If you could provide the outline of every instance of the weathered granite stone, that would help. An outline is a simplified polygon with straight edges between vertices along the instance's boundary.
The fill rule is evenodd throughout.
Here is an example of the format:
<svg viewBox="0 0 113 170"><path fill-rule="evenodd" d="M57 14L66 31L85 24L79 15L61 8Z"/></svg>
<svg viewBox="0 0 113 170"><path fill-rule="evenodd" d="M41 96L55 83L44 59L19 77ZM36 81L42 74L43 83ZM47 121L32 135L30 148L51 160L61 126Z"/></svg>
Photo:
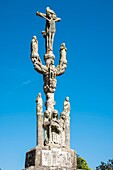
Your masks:
<svg viewBox="0 0 113 170"><path fill-rule="evenodd" d="M54 36L56 31L55 22L59 22L61 19L56 16L55 12L48 7L46 9L46 14L39 12L36 13L36 15L37 15L44 18L45 20L46 18L46 26L45 31L42 31L42 33L46 41L46 47L45 45L46 49L46 53L47 53L53 50L53 46Z"/></svg>
<svg viewBox="0 0 113 170"><path fill-rule="evenodd" d="M75 170L76 164L76 160L75 151L73 150L62 150L59 148L46 149L37 147L33 149L27 153L26 152L26 157L25 170L31 170L33 169L38 170L46 168L44 169L48 170L52 169L56 169L65 170L63 169L70 170Z"/></svg>
<svg viewBox="0 0 113 170"><path fill-rule="evenodd" d="M41 93L39 93L36 99L36 109L37 123L37 140L36 138L37 145L42 146L43 146L43 131L42 127L43 123L42 113L43 109L42 110L43 105L42 96L41 98Z"/></svg>
<svg viewBox="0 0 113 170"><path fill-rule="evenodd" d="M66 97L64 101L63 110L58 118L59 112L54 108L56 103L54 99L54 94L56 90L57 80L57 76L61 75L65 72L67 65L66 53L67 49L64 42L60 46L60 56L59 65L55 66L54 64L55 56L53 53L53 46L54 38L56 31L56 25L55 27L56 22L60 21L61 19L57 17L54 11L47 7L46 10L46 14L39 12L35 14L45 19L46 19L46 26L45 31L42 31L43 37L45 38L46 52L44 55L45 65L43 65L38 52L38 41L36 37L37 36L33 36L31 43L31 52L30 56L34 66L34 69L39 73L43 75L43 80L44 82L43 89L46 96L45 107L45 111L43 111L43 101L40 92L38 95L36 102L37 129L37 137L36 142L37 146L26 153L25 170L76 170L76 156L75 151L70 149L70 106L69 97Z"/></svg>

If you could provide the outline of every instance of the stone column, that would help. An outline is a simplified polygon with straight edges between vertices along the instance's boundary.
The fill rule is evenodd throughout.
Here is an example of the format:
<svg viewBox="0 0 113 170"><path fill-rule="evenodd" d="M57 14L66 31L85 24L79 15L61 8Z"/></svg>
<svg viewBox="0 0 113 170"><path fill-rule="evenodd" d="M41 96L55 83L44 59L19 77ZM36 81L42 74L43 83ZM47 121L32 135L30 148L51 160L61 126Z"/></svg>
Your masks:
<svg viewBox="0 0 113 170"><path fill-rule="evenodd" d="M41 114L38 114L37 117L37 132L36 145L41 146L43 146L43 130L42 126L43 122L43 119Z"/></svg>
<svg viewBox="0 0 113 170"><path fill-rule="evenodd" d="M70 117L66 117L65 126L65 138L66 148L69 149L70 149Z"/></svg>
<svg viewBox="0 0 113 170"><path fill-rule="evenodd" d="M36 144L39 146L43 146L43 129L42 125L43 125L42 110L42 102L41 93L39 93L37 98L36 101L36 113L37 119L36 117L37 121L37 131Z"/></svg>
<svg viewBox="0 0 113 170"><path fill-rule="evenodd" d="M69 97L66 97L64 103L64 112L66 117L65 124L65 138L66 148L69 149L70 149L70 106Z"/></svg>

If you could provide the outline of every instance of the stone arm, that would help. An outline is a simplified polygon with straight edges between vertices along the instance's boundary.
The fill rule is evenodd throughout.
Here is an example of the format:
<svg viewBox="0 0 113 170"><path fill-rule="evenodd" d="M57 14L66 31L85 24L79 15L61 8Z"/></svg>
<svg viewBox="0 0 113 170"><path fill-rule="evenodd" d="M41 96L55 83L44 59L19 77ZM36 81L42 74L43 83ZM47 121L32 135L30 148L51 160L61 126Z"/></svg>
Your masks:
<svg viewBox="0 0 113 170"><path fill-rule="evenodd" d="M49 20L46 16L46 14L40 12L36 12L36 15L41 17L49 21Z"/></svg>
<svg viewBox="0 0 113 170"><path fill-rule="evenodd" d="M61 20L61 18L57 18L53 21L58 22L62 21Z"/></svg>
<svg viewBox="0 0 113 170"><path fill-rule="evenodd" d="M67 63L61 63L63 64L59 64L56 68L56 76L60 76L61 75L65 72L67 65Z"/></svg>
<svg viewBox="0 0 113 170"><path fill-rule="evenodd" d="M32 63L34 64L34 69L41 74L45 74L48 70L47 67L42 64L43 63L37 62Z"/></svg>

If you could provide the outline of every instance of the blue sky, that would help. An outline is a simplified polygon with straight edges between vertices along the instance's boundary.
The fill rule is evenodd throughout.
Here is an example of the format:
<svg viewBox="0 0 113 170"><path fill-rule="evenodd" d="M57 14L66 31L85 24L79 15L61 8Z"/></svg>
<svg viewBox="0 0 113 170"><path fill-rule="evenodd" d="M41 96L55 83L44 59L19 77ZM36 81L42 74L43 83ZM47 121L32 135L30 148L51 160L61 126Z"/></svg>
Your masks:
<svg viewBox="0 0 113 170"><path fill-rule="evenodd" d="M45 102L45 96L43 92L43 80L41 75L34 71L33 66L30 60L30 43L33 35L37 36L39 43L39 53L42 60L45 52L44 43L44 39L41 34L41 32L45 27L45 20L36 16L36 11L45 12L45 8L49 6L56 12L58 17L61 17L61 22L57 23L57 29L54 44L54 53L56 57L55 63L57 66L59 59L59 50L61 42L65 42L68 50L67 53L68 66L64 75L58 77L57 89L55 93L56 107L60 113L63 107L63 102L66 96L70 96L71 108L71 148L75 149L78 154L87 160L89 166L93 169L103 161L113 158L113 0L68 0L64 1L56 0L38 0L34 1L28 0L21 1L7 0L3 0L0 5L0 81L0 152L0 167L4 170L20 170L24 167L25 157L25 153L30 149L36 145L36 127L35 104L35 98L40 91Z"/></svg>

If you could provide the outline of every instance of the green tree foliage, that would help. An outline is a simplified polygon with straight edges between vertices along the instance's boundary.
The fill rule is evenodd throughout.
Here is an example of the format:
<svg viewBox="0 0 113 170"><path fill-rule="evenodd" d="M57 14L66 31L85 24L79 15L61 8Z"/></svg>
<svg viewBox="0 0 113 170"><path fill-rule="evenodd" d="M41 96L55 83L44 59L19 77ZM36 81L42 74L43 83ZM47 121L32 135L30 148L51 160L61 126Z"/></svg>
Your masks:
<svg viewBox="0 0 113 170"><path fill-rule="evenodd" d="M91 170L88 166L88 165L85 159L84 159L78 155L77 156L77 169Z"/></svg>
<svg viewBox="0 0 113 170"><path fill-rule="evenodd" d="M101 166L100 164L97 168L96 166L96 170L113 170L113 159L110 159L106 162L108 163L101 162Z"/></svg>

